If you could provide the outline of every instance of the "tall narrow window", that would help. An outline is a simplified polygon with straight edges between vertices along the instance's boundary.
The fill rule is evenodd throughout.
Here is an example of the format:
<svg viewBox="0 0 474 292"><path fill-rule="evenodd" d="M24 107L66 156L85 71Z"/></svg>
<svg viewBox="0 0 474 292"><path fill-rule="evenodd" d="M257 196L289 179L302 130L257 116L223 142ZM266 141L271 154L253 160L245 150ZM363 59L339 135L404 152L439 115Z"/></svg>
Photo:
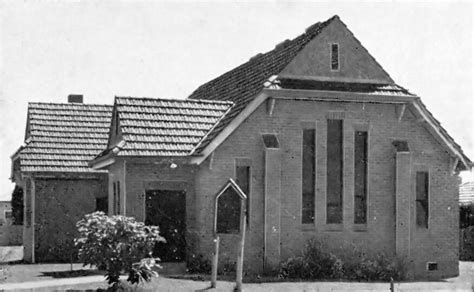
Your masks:
<svg viewBox="0 0 474 292"><path fill-rule="evenodd" d="M120 188L120 181L117 181L117 214L121 215L119 214L121 213L120 206L121 193Z"/></svg>
<svg viewBox="0 0 474 292"><path fill-rule="evenodd" d="M247 226L249 222L250 208L250 166L246 165L244 166L240 165L236 165L236 182L237 184L246 195L247 196L246 205L246 220Z"/></svg>
<svg viewBox="0 0 474 292"><path fill-rule="evenodd" d="M354 224L365 224L367 221L367 167L368 163L367 140L367 132L363 131L355 131L354 148L354 217Z"/></svg>
<svg viewBox="0 0 474 292"><path fill-rule="evenodd" d="M315 217L315 129L303 129L303 136L302 159L302 224L309 224L314 223Z"/></svg>
<svg viewBox="0 0 474 292"><path fill-rule="evenodd" d="M342 223L342 209L343 197L342 199L343 191L343 120L328 120L327 123L327 195L327 223Z"/></svg>
<svg viewBox="0 0 474 292"><path fill-rule="evenodd" d="M335 71L339 70L339 44L335 43L332 43L331 46L331 70Z"/></svg>
<svg viewBox="0 0 474 292"><path fill-rule="evenodd" d="M428 199L429 193L429 176L428 172L416 172L416 222L417 226L421 227L428 228L429 208L429 203Z"/></svg>
<svg viewBox="0 0 474 292"><path fill-rule="evenodd" d="M117 213L117 197L116 182L113 182L113 202L112 200L113 206L113 210L112 210L114 215L118 214Z"/></svg>

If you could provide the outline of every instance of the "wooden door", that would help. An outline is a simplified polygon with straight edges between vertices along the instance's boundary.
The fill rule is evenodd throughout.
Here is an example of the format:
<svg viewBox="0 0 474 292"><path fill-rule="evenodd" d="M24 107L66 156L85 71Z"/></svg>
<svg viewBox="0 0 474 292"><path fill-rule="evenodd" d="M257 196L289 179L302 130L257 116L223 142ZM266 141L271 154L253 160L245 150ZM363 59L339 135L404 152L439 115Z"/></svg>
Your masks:
<svg viewBox="0 0 474 292"><path fill-rule="evenodd" d="M154 250L153 255L160 258L162 262L179 262L185 260L186 240L185 242L186 220L186 208L185 191L167 190L148 190L146 193L145 224L159 226L160 230L160 235L166 239L166 243L156 243Z"/></svg>

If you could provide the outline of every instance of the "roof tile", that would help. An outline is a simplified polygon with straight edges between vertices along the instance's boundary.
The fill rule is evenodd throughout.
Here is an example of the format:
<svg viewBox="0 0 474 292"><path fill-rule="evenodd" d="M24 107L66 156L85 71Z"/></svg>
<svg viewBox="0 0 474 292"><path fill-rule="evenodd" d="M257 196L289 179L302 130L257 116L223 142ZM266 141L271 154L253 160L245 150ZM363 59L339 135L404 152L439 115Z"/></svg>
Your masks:
<svg viewBox="0 0 474 292"><path fill-rule="evenodd" d="M112 106L104 105L80 104L29 103L28 112L28 144L20 151L20 158L21 170L25 172L77 172L81 173L98 172L88 167L88 162L105 148L107 144L112 111Z"/></svg>
<svg viewBox="0 0 474 292"><path fill-rule="evenodd" d="M234 104L228 101L188 100L121 97L117 97L115 102L123 139L126 143L117 154L121 156L183 156L190 155L205 136L225 115ZM110 149L103 152L108 153Z"/></svg>
<svg viewBox="0 0 474 292"><path fill-rule="evenodd" d="M232 101L236 104L229 114L227 114L201 144L197 150L197 152L201 151L216 137L223 128L229 124L263 88L264 83L272 76L280 73L302 49L306 45L326 27L336 16L322 23L317 23L308 28L303 34L292 40L286 41L278 45L272 50L266 53L258 55L252 58L247 62L224 74L204 84L194 91L189 97L189 99L227 100Z"/></svg>

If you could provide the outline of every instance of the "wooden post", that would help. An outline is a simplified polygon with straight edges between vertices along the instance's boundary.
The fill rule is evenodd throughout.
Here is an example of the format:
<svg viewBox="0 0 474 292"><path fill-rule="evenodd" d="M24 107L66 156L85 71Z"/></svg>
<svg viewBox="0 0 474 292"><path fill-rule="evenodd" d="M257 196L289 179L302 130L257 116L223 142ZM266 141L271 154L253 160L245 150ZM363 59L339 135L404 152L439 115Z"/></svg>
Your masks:
<svg viewBox="0 0 474 292"><path fill-rule="evenodd" d="M212 264L211 283L211 288L216 288L217 286L217 275L218 261L219 247L219 243L220 239L219 236L215 236L214 238L215 248L212 260Z"/></svg>
<svg viewBox="0 0 474 292"><path fill-rule="evenodd" d="M241 236L240 241L238 247L239 247L237 259L236 284L235 291L242 291L242 279L243 269L244 247L245 243L246 221L246 199L244 199L240 202L242 202L241 209L240 224Z"/></svg>

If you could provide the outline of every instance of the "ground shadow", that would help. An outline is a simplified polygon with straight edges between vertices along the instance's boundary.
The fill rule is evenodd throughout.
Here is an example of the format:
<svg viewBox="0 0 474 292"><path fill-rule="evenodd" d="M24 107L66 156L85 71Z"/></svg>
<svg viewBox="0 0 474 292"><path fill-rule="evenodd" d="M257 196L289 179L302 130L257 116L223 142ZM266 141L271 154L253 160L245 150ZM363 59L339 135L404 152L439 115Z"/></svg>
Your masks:
<svg viewBox="0 0 474 292"><path fill-rule="evenodd" d="M41 277L64 278L70 278L87 276L98 275L103 275L103 271L82 269L80 270L76 270L60 271L56 271L40 272L43 274L39 276Z"/></svg>

